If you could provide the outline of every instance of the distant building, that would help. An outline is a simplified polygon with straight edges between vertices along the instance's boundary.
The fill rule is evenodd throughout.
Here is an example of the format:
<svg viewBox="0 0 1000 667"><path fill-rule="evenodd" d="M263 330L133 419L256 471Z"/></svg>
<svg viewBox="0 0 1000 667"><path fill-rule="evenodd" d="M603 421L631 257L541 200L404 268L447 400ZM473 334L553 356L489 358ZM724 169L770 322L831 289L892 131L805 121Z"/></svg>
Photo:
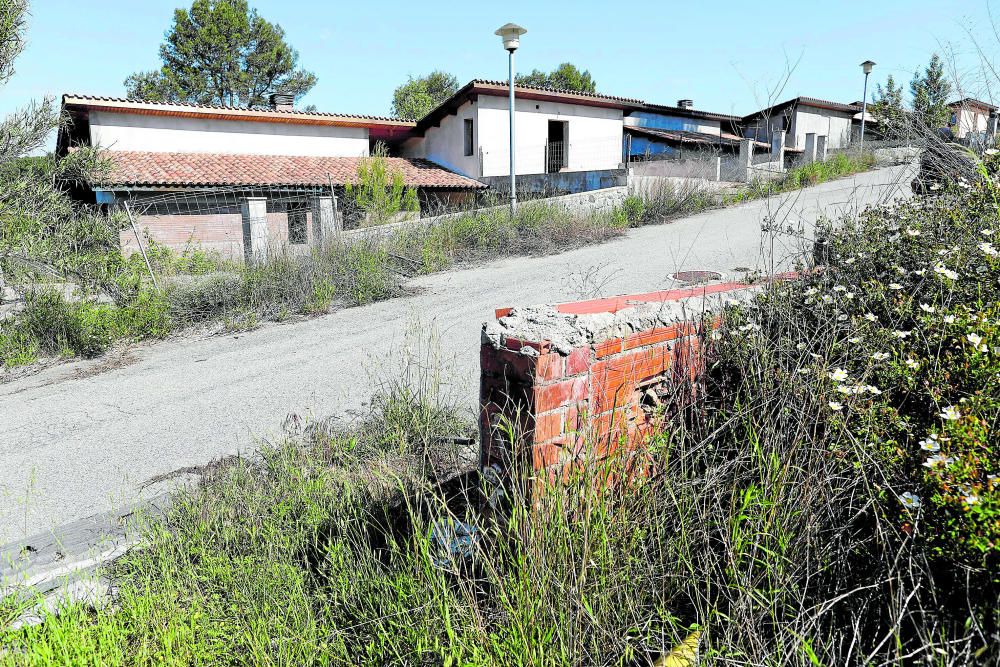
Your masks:
<svg viewBox="0 0 1000 667"><path fill-rule="evenodd" d="M519 177L518 190L579 192L624 182L622 143L624 114L642 106L642 101L608 95L516 85L515 136L516 173ZM510 172L509 85L501 81L473 80L416 123L416 127L400 145L401 155L426 159L468 177L478 179L500 190L504 190Z"/></svg>
<svg viewBox="0 0 1000 667"><path fill-rule="evenodd" d="M707 152L718 154L739 153L741 117L693 109L691 99L681 99L676 106L645 104L639 108L627 112L624 120L625 128L626 150L631 160L653 160L666 157L682 157L686 154L696 155Z"/></svg>
<svg viewBox="0 0 1000 667"><path fill-rule="evenodd" d="M859 105L847 104L800 96L747 115L742 119L745 135L770 145L774 136L781 131L785 131L785 147L796 152L806 148L806 135L825 136L827 148L834 149L847 146L852 141L854 120L861 110Z"/></svg>
<svg viewBox="0 0 1000 667"><path fill-rule="evenodd" d="M140 220L142 229L151 239L173 248L192 242L235 257L246 253L248 246L245 199L252 198L256 217L266 217L266 242L304 246L317 240L323 221L316 216L331 210L329 202L316 202L320 194L329 195L356 181L358 165L378 140L389 143L400 140L416 127L413 122L393 118L299 111L275 95L270 108L247 108L155 102L66 94L61 104L68 122L58 133L57 154L64 155L78 146L100 146L114 164L108 177L77 195L99 205L128 201L141 210L144 202L156 201L156 206ZM422 202L486 188L483 184L434 163L417 158L389 157L391 169L402 172L406 185L417 189ZM191 197L184 203L163 196L167 193L193 193L214 191L212 207ZM261 188L282 188L282 197L260 202ZM121 236L125 249L135 248L135 236L126 230Z"/></svg>
<svg viewBox="0 0 1000 667"><path fill-rule="evenodd" d="M996 115L999 107L973 98L968 97L948 104L951 113L948 125L956 139L984 142L988 134L996 135ZM991 126L990 120L991 116L995 118Z"/></svg>

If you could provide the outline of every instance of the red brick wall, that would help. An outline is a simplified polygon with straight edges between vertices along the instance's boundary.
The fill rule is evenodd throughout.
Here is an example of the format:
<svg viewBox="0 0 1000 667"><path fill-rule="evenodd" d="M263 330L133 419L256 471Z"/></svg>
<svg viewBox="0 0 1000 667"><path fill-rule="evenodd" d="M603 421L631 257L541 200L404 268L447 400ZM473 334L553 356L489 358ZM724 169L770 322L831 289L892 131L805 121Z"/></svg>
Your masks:
<svg viewBox="0 0 1000 667"><path fill-rule="evenodd" d="M136 225L144 243L147 236L157 243L179 251L189 246L217 252L227 258L240 259L244 257L242 218L241 213L218 213L214 214L190 214L144 215L136 218ZM275 247L287 244L288 236L287 214L282 211L275 212L269 211L267 215L269 243ZM119 232L121 247L126 254L137 252L138 248L132 228L128 226ZM311 212L307 212L307 238L311 243L313 233ZM305 245L296 247L309 247Z"/></svg>
<svg viewBox="0 0 1000 667"><path fill-rule="evenodd" d="M506 471L515 465L546 473L549 479L564 477L581 465L606 459L610 455L641 456L649 437L658 431L676 408L690 400L703 366L703 333L694 321L659 326L559 352L548 340L529 340L503 335L498 348L495 341L484 341L481 351L481 462L484 467L496 464ZM616 312L639 304L664 303L698 295L719 294L750 288L745 284L730 283L702 288L634 295L557 305L557 312L581 315ZM510 313L510 308L497 311L498 318Z"/></svg>

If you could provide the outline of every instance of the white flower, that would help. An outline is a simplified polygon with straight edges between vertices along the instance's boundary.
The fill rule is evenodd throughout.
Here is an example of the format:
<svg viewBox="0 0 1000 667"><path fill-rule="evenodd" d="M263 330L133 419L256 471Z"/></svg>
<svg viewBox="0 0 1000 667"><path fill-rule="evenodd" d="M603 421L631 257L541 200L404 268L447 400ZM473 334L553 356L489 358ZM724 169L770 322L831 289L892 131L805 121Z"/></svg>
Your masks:
<svg viewBox="0 0 1000 667"><path fill-rule="evenodd" d="M869 312L864 315L864 319L868 321L873 323L877 321L877 317L872 313Z"/></svg>
<svg viewBox="0 0 1000 667"><path fill-rule="evenodd" d="M974 333L969 333L966 337L967 339L974 347L979 348L982 342L982 337Z"/></svg>
<svg viewBox="0 0 1000 667"><path fill-rule="evenodd" d="M928 304L924 303L920 303L919 307L923 311L927 313L934 313L936 309L932 306Z"/></svg>
<svg viewBox="0 0 1000 667"><path fill-rule="evenodd" d="M836 411L841 411L843 407L842 403L835 401L830 401L828 404L831 410Z"/></svg>
<svg viewBox="0 0 1000 667"><path fill-rule="evenodd" d="M992 243L988 242L985 242L978 245L979 249L986 254L992 256L997 256L1000 252L994 247Z"/></svg>
<svg viewBox="0 0 1000 667"><path fill-rule="evenodd" d="M990 229L984 229L979 232L984 236L989 237L993 235L994 234L994 230Z"/></svg>
<svg viewBox="0 0 1000 667"><path fill-rule="evenodd" d="M869 393L873 395L881 395L883 392L879 388L872 385L865 385L864 389Z"/></svg>
<svg viewBox="0 0 1000 667"><path fill-rule="evenodd" d="M811 369L810 369L806 367L800 367L802 368L798 368L796 372L803 375L807 374L811 372Z"/></svg>
<svg viewBox="0 0 1000 667"><path fill-rule="evenodd" d="M852 292L848 292L844 294L844 298L849 300L854 298L855 294Z"/></svg>
<svg viewBox="0 0 1000 667"><path fill-rule="evenodd" d="M849 377L847 371L841 368L837 368L828 374L831 380L837 382L841 382L845 380Z"/></svg>
<svg viewBox="0 0 1000 667"><path fill-rule="evenodd" d="M805 291L805 295L810 296L814 295L818 293L818 289L814 287L811 287Z"/></svg>
<svg viewBox="0 0 1000 667"><path fill-rule="evenodd" d="M823 295L822 299L821 299L823 303L830 303L834 300L833 299L830 295Z"/></svg>
<svg viewBox="0 0 1000 667"><path fill-rule="evenodd" d="M946 406L942 411L939 416L945 420L952 421L960 419L961 414L956 406Z"/></svg>
<svg viewBox="0 0 1000 667"><path fill-rule="evenodd" d="M893 330L893 336L900 339L906 339L911 335L912 331Z"/></svg>
<svg viewBox="0 0 1000 667"><path fill-rule="evenodd" d="M856 260L858 258L854 257L851 257L844 260L845 264L849 265L853 264Z"/></svg>
<svg viewBox="0 0 1000 667"><path fill-rule="evenodd" d="M888 359L891 355L885 352L877 352L872 354L872 358L876 361L882 361Z"/></svg>
<svg viewBox="0 0 1000 667"><path fill-rule="evenodd" d="M943 319L944 323L948 324L952 324L956 321L956 317L953 315L946 315Z"/></svg>
<svg viewBox="0 0 1000 667"><path fill-rule="evenodd" d="M858 393L855 389L849 386L845 385L838 385L836 389L839 393L846 395L850 395Z"/></svg>
<svg viewBox="0 0 1000 667"><path fill-rule="evenodd" d="M919 230L911 228L907 228L905 231L906 234L912 237L920 236L921 232Z"/></svg>
<svg viewBox="0 0 1000 667"><path fill-rule="evenodd" d="M806 347L806 343L802 342L800 342L796 345L796 349L800 351L804 350Z"/></svg>
<svg viewBox="0 0 1000 667"><path fill-rule="evenodd" d="M913 273L917 276L921 277L925 275L926 273L926 269L921 269L917 270L914 270Z"/></svg>
<svg viewBox="0 0 1000 667"><path fill-rule="evenodd" d="M976 494L969 493L962 498L964 502L969 505L977 504L979 502L979 498Z"/></svg>
<svg viewBox="0 0 1000 667"><path fill-rule="evenodd" d="M928 458L922 465L925 467L932 469L936 467L949 465L954 462L954 458L939 453Z"/></svg>
<svg viewBox="0 0 1000 667"><path fill-rule="evenodd" d="M938 183L932 183L929 188L931 191L935 191L940 190L942 186Z"/></svg>
<svg viewBox="0 0 1000 667"><path fill-rule="evenodd" d="M905 365L911 369L915 369L919 367L919 362L911 358L908 359L904 361Z"/></svg>
<svg viewBox="0 0 1000 667"><path fill-rule="evenodd" d="M721 331L718 329L713 329L710 335L711 340L716 341L721 339L723 335Z"/></svg>
<svg viewBox="0 0 1000 667"><path fill-rule="evenodd" d="M853 337L848 339L848 342L852 344L858 344L862 342L862 339L859 337Z"/></svg>
<svg viewBox="0 0 1000 667"><path fill-rule="evenodd" d="M932 439L928 438L920 441L918 443L923 451L934 453L940 451L940 447L939 443Z"/></svg>
<svg viewBox="0 0 1000 667"><path fill-rule="evenodd" d="M846 321L849 317L845 314L841 314L836 317L837 321Z"/></svg>
<svg viewBox="0 0 1000 667"><path fill-rule="evenodd" d="M899 290L903 289L903 285L893 282L888 285L889 290Z"/></svg>
<svg viewBox="0 0 1000 667"><path fill-rule="evenodd" d="M920 497L910 492L905 492L899 496L899 499L904 508L909 509L918 509L921 504Z"/></svg>
<svg viewBox="0 0 1000 667"><path fill-rule="evenodd" d="M953 280L957 280L960 275L956 272L949 269L939 262L934 268L935 272L943 276Z"/></svg>
<svg viewBox="0 0 1000 667"><path fill-rule="evenodd" d="M842 285L836 285L833 289L834 292L845 292L847 288Z"/></svg>

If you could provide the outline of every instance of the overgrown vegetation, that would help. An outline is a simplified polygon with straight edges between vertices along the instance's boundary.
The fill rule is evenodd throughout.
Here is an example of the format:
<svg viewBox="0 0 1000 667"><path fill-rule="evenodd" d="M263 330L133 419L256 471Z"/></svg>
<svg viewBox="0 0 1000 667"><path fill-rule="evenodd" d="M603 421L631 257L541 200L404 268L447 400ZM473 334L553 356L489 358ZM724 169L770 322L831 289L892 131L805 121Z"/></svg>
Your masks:
<svg viewBox="0 0 1000 667"><path fill-rule="evenodd" d="M769 179L764 178L753 180L735 193L727 196L725 200L729 204L767 197L773 195L796 190L809 186L874 169L876 165L876 158L870 153L860 153L839 152L832 155L825 161L818 161L792 168L780 177Z"/></svg>
<svg viewBox="0 0 1000 667"><path fill-rule="evenodd" d="M118 599L100 610L72 604L35 627L0 634L3 657L11 663L177 664L226 662L239 655L256 664L647 665L685 640L699 646L700 665L995 665L1000 638L1000 454L997 450L1000 252L992 243L1000 229L997 187L987 180L979 184L958 184L935 197L874 210L826 229L820 253L826 267L797 281L767 286L751 304L727 307L720 326L706 338L708 366L698 404L684 408L645 453L655 472L603 494L596 480L614 477L623 460L613 460L525 499L515 479L500 496L492 475L460 474L471 462L454 446L474 431L474 421L445 396L434 359L411 360L409 381L381 386L368 419L349 428L320 423L255 458L217 467L149 526L146 540L114 566ZM0 605L0 621L16 616L30 602L10 597Z"/></svg>

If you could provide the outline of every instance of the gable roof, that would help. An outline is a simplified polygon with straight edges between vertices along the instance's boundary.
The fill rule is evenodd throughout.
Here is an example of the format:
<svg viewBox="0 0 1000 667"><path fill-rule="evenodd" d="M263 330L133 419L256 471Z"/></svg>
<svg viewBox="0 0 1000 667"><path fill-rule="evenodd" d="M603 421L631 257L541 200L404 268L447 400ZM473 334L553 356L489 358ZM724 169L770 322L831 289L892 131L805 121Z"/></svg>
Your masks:
<svg viewBox="0 0 1000 667"><path fill-rule="evenodd" d="M980 108L987 111L991 111L998 110L998 107L983 101L970 97L966 97L948 104L948 107L953 109L957 107L971 106Z"/></svg>
<svg viewBox="0 0 1000 667"><path fill-rule="evenodd" d="M861 107L856 104L848 104L804 96L799 96L771 106L755 112L743 117L743 122L747 122L753 120L763 117L769 117L788 108L800 105L853 114L860 111Z"/></svg>
<svg viewBox="0 0 1000 667"><path fill-rule="evenodd" d="M108 189L145 187L196 186L253 186L276 185L309 186L342 185L357 182L357 169L362 157L340 157L240 155L209 153L178 153L115 151L106 153L113 163L110 174L94 186ZM487 187L482 183L450 171L428 160L407 158L385 157L390 171L398 171L403 174L406 185L414 187L452 189L481 189Z"/></svg>
<svg viewBox="0 0 1000 667"><path fill-rule="evenodd" d="M590 93L537 86L515 84L515 94L518 99L526 99L567 103L588 106L626 110L636 108L644 104L641 100L598 93ZM453 113L467 101L479 95L505 96L509 95L509 85L506 81L475 79L466 84L450 97L417 121L415 129L416 135L422 135L426 130L439 124L441 119Z"/></svg>

